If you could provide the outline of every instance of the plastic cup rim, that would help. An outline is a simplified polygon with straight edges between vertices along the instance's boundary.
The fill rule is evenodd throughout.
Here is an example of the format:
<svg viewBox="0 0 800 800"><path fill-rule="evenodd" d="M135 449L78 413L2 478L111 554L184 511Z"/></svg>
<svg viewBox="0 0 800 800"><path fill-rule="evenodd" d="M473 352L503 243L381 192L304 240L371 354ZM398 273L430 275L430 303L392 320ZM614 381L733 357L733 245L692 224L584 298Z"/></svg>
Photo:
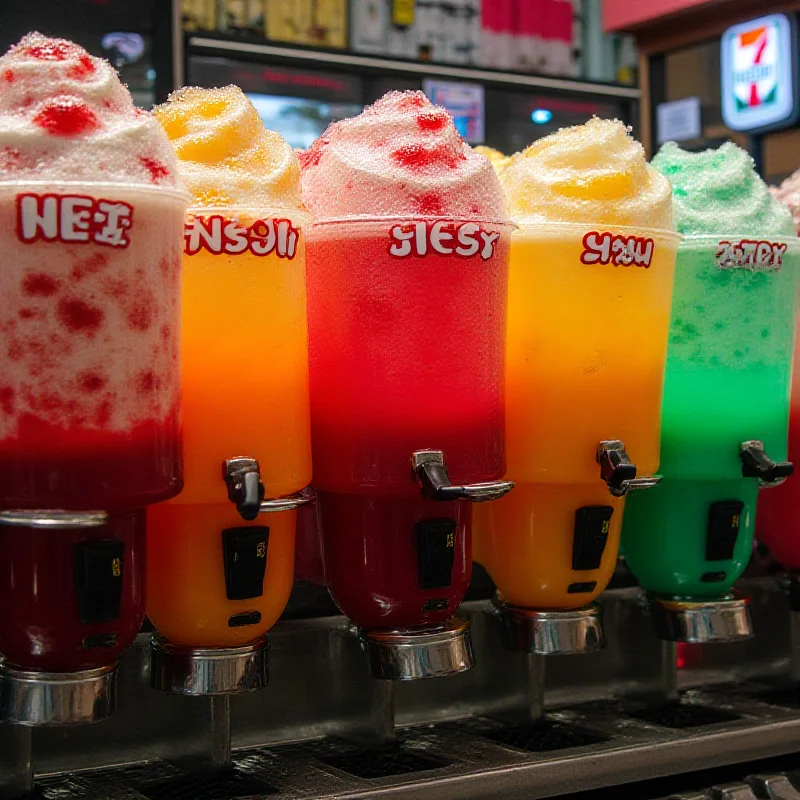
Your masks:
<svg viewBox="0 0 800 800"><path fill-rule="evenodd" d="M660 228L643 225L639 226L633 225L621 225L599 222L550 221L521 221L515 224L519 232L537 231L551 228L557 230L573 230L586 233L595 231L600 232L618 233L622 235L628 234L632 235L645 233L657 238L670 239L680 243L686 236L674 230Z"/></svg>
<svg viewBox="0 0 800 800"><path fill-rule="evenodd" d="M287 218L304 222L308 222L312 219L310 213L304 209L290 208L267 208L245 205L230 204L223 206L203 206L191 205L187 208L186 215L200 216L238 214L247 214L259 219L268 219Z"/></svg>
<svg viewBox="0 0 800 800"><path fill-rule="evenodd" d="M14 192L19 193L31 188L46 189L48 193L60 193L64 190L79 190L97 195L102 191L125 192L170 197L176 200L180 199L188 205L191 200L191 196L188 191L180 187L172 187L149 184L133 183L128 184L120 182L108 181L81 181L67 180L63 181L51 180L17 180L13 181L0 181L0 192Z"/></svg>
<svg viewBox="0 0 800 800"><path fill-rule="evenodd" d="M708 234L682 234L682 242L687 244L696 243L718 243L724 241L770 241L789 244L789 245L800 246L800 237L783 234L769 234L759 235L755 234L727 233L712 233Z"/></svg>
<svg viewBox="0 0 800 800"><path fill-rule="evenodd" d="M354 223L363 224L407 224L417 222L473 223L504 227L513 230L519 226L510 219L498 220L470 217L443 215L432 215L414 214L385 216L365 215L353 215L341 217L314 219L312 213L312 228Z"/></svg>

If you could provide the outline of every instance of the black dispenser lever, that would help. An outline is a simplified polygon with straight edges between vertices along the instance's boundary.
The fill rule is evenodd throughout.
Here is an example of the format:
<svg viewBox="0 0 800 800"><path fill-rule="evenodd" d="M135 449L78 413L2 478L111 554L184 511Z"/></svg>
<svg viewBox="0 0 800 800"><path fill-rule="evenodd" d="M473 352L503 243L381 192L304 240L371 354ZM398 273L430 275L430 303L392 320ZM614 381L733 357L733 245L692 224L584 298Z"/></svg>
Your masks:
<svg viewBox="0 0 800 800"><path fill-rule="evenodd" d="M623 497L631 491L649 488L657 485L661 479L660 475L637 477L637 470L636 465L631 463L622 440L606 440L599 443L596 452L596 460L600 467L600 477L607 485L611 495L615 497Z"/></svg>
<svg viewBox="0 0 800 800"><path fill-rule="evenodd" d="M464 485L452 485L445 465L443 452L438 450L422 450L412 453L412 467L414 475L421 487L421 494L428 499L444 502L456 500L467 500L473 502L485 502L495 500L507 494L515 484L509 481L497 481Z"/></svg>
<svg viewBox="0 0 800 800"><path fill-rule="evenodd" d="M222 476L226 484L230 501L234 503L239 513L243 519L250 521L254 520L258 517L265 494L265 487L261 481L259 464L257 460L249 457L237 457L223 461Z"/></svg>
<svg viewBox="0 0 800 800"><path fill-rule="evenodd" d="M739 453L742 466L742 476L746 478L757 478L765 486L778 486L793 474L793 465L790 461L775 462L766 453L763 442L756 440L751 440L741 444Z"/></svg>

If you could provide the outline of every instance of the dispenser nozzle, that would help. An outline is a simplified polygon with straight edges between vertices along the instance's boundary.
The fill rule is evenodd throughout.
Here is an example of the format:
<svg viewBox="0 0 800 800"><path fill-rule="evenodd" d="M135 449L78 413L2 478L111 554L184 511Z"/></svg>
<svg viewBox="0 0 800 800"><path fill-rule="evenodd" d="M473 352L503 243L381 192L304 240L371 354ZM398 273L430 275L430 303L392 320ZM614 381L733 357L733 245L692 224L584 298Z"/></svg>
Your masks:
<svg viewBox="0 0 800 800"><path fill-rule="evenodd" d="M636 465L630 462L623 442L619 440L607 440L599 443L596 452L596 460L600 467L600 477L607 485L612 497L623 497L631 491L649 488L657 485L661 481L661 476L652 476L636 477L637 471Z"/></svg>
<svg viewBox="0 0 800 800"><path fill-rule="evenodd" d="M467 500L473 502L485 502L498 499L508 493L514 487L514 483L509 481L499 481L461 485L452 485L445 465L443 452L438 450L423 450L412 453L412 467L415 478L420 483L422 496L432 500L444 502L456 500Z"/></svg>
<svg viewBox="0 0 800 800"><path fill-rule="evenodd" d="M739 453L742 466L742 476L746 478L757 478L763 486L770 487L778 486L793 474L793 465L790 461L775 462L766 453L763 442L756 440L752 440L742 443Z"/></svg>
<svg viewBox="0 0 800 800"><path fill-rule="evenodd" d="M265 494L265 488L260 478L260 468L257 460L249 457L237 457L223 461L222 476L227 486L229 499L236 505L237 510L244 520L253 521L258 517Z"/></svg>

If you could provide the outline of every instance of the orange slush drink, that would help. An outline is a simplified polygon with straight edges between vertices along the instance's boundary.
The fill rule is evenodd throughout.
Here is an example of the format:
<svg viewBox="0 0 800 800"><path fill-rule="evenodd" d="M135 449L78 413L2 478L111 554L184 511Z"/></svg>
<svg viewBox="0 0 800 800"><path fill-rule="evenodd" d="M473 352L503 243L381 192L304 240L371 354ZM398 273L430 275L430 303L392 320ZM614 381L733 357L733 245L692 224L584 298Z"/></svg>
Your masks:
<svg viewBox="0 0 800 800"><path fill-rule="evenodd" d="M300 225L306 220L299 198L299 165L290 147L278 134L265 130L257 112L237 87L213 90L184 89L154 112L176 148L183 179L194 196L185 231L182 325L183 357L184 492L172 502L151 508L148 521L148 615L160 633L174 643L197 646L233 646L246 643L266 632L282 614L292 586L296 511L263 514L255 522L245 522L229 499L222 475L222 462L237 455L258 458L267 498L300 491L311 478L304 243ZM246 598L226 581L225 557L231 558L230 530L248 531L256 538L248 541L264 572L263 592L245 591Z"/></svg>
<svg viewBox="0 0 800 800"><path fill-rule="evenodd" d="M507 348L506 407L507 478L516 481L516 490L498 502L474 508L474 558L487 568L503 601L522 607L567 609L583 606L606 588L616 564L624 500L611 496L595 459L597 445L604 440L621 439L640 476L654 473L658 468L661 399L677 237L673 232L670 184L646 164L642 147L630 137L622 123L595 119L547 137L502 163L498 170L512 216L519 226L512 239ZM605 542L601 556L587 560L580 552L575 531L589 519Z"/></svg>

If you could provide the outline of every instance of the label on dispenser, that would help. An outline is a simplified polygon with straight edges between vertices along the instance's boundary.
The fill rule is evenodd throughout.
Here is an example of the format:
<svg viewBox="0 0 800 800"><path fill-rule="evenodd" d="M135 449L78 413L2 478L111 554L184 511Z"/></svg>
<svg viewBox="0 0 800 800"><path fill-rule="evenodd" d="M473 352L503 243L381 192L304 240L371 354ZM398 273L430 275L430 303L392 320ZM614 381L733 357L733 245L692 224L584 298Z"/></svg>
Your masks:
<svg viewBox="0 0 800 800"><path fill-rule="evenodd" d="M716 264L721 269L748 269L754 271L768 271L781 269L783 257L789 245L785 243L744 239L736 241L723 240L718 243L716 255Z"/></svg>
<svg viewBox="0 0 800 800"><path fill-rule="evenodd" d="M74 553L75 582L81 623L88 624L111 621L119 618L122 592L123 572L124 542L113 539L83 541L75 546Z"/></svg>
<svg viewBox="0 0 800 800"><path fill-rule="evenodd" d="M249 526L222 530L223 554L227 600L244 600L262 596L266 567L269 532L268 526Z"/></svg>
<svg viewBox="0 0 800 800"><path fill-rule="evenodd" d="M247 251L256 256L266 256L274 253L278 258L295 259L300 231L289 219L258 219L250 225L246 225L235 219L226 218L220 215L212 215L207 217L197 216L191 217L187 220L184 231L184 252L188 255L194 255L203 250L215 255L237 255Z"/></svg>
<svg viewBox="0 0 800 800"><path fill-rule="evenodd" d="M482 260L487 260L493 256L500 235L499 231L488 231L475 222L456 223L449 221L439 221L433 222L417 221L394 225L390 230L388 254L394 258L421 257L428 255L455 256L469 258L479 255Z"/></svg>
<svg viewBox="0 0 800 800"><path fill-rule="evenodd" d="M128 234L133 224L134 209L130 204L116 200L89 197L84 195L30 194L18 194L17 199L17 238L23 243L32 243L39 240L72 244L91 243L125 249L131 243Z"/></svg>
<svg viewBox="0 0 800 800"><path fill-rule="evenodd" d="M626 267L630 266L637 267L649 268L652 261L655 245L654 240L650 238L620 235L609 232L589 231L583 238L583 251L580 258L581 262L588 265L597 264Z"/></svg>
<svg viewBox="0 0 800 800"><path fill-rule="evenodd" d="M451 587L452 581L452 573L454 560L456 521L452 519L433 519L418 522L415 527L418 549L419 573L420 585L422 589L438 589Z"/></svg>
<svg viewBox="0 0 800 800"><path fill-rule="evenodd" d="M613 508L609 506L587 506L576 509L572 556L572 571L594 570L599 568L610 530L610 523L613 513Z"/></svg>
<svg viewBox="0 0 800 800"><path fill-rule="evenodd" d="M740 528L741 516L744 510L744 503L737 500L713 502L709 508L706 543L706 552L705 557L707 561L726 561L732 559Z"/></svg>

